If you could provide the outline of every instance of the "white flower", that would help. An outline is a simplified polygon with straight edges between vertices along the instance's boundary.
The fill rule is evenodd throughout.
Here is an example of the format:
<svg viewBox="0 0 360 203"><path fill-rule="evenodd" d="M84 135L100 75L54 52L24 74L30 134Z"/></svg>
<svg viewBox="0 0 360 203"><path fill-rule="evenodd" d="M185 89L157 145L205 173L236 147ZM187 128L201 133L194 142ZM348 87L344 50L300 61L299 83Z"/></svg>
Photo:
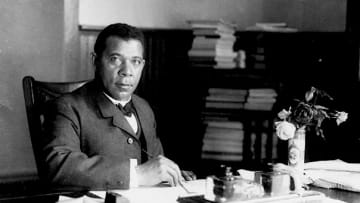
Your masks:
<svg viewBox="0 0 360 203"><path fill-rule="evenodd" d="M279 122L275 122L276 128L276 134L279 138L283 140L287 140L294 137L296 129L295 125L289 122L285 121L281 121Z"/></svg>
<svg viewBox="0 0 360 203"><path fill-rule="evenodd" d="M291 114L291 110L288 111L284 109L281 109L283 110L278 113L278 117L283 120L284 120Z"/></svg>
<svg viewBox="0 0 360 203"><path fill-rule="evenodd" d="M337 112L336 117L337 117L336 120L337 125L339 125L347 120L348 116L348 113L344 112Z"/></svg>

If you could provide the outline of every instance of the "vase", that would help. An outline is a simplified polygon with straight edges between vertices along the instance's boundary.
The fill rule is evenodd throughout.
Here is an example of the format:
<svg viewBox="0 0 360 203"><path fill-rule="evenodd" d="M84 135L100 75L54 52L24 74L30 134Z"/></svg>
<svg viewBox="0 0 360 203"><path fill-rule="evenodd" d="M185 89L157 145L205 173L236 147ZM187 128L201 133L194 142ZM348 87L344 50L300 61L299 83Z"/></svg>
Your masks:
<svg viewBox="0 0 360 203"><path fill-rule="evenodd" d="M296 169L299 174L303 174L305 157L305 136L306 132L305 130L305 126L296 130L295 133L294 137L288 140L288 165Z"/></svg>

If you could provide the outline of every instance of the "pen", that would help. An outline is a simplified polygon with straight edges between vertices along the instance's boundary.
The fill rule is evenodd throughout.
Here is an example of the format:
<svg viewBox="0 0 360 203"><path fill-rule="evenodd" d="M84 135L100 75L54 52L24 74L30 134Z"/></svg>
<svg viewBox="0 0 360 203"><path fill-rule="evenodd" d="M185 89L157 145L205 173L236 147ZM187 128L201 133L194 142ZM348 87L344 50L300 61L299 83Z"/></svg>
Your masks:
<svg viewBox="0 0 360 203"><path fill-rule="evenodd" d="M187 189L184 184L180 181L179 180L179 185L189 194L193 193ZM141 151L147 155L150 159L154 157L154 156L142 148L141 147Z"/></svg>
<svg viewBox="0 0 360 203"><path fill-rule="evenodd" d="M141 151L147 155L149 159L152 159L154 156L142 148L141 147Z"/></svg>
<svg viewBox="0 0 360 203"><path fill-rule="evenodd" d="M194 192L189 191L181 181L180 180L179 185L187 192L185 193L190 194Z"/></svg>

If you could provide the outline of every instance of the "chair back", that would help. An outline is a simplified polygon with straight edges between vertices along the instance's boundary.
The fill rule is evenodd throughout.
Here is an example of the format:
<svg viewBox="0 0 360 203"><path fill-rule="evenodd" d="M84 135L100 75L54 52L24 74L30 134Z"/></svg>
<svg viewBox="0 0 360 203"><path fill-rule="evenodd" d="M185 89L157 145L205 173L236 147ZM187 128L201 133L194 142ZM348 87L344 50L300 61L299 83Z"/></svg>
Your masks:
<svg viewBox="0 0 360 203"><path fill-rule="evenodd" d="M41 176L43 169L42 164L43 160L41 158L41 144L44 116L43 118L44 110L44 106L46 102L62 95L73 91L87 83L89 81L65 82L51 82L39 81L35 80L33 76L25 76L22 81L27 118L31 141L35 158L36 164L38 170L38 174Z"/></svg>

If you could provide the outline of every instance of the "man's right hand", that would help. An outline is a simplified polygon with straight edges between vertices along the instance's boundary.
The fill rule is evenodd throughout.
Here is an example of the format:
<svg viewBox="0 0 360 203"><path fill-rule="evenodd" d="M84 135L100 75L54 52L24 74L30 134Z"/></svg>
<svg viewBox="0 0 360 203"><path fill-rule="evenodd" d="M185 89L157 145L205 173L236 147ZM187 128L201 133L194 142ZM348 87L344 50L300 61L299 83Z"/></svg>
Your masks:
<svg viewBox="0 0 360 203"><path fill-rule="evenodd" d="M171 186L175 186L179 184L179 182L183 180L180 169L179 169L178 165L169 159L161 155L158 156L149 160L143 164L137 166L136 169L137 176L139 185L155 185L162 182L168 182Z"/></svg>

